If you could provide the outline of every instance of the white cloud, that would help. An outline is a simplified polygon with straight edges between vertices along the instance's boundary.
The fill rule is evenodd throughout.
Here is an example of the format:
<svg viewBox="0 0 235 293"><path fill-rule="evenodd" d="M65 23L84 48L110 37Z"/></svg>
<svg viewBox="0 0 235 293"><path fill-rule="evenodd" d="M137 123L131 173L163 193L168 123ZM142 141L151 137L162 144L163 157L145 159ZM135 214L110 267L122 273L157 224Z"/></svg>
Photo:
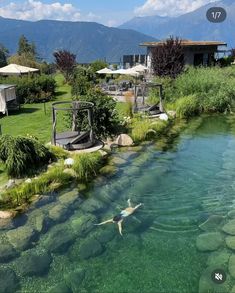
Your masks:
<svg viewBox="0 0 235 293"><path fill-rule="evenodd" d="M135 14L139 16L155 15L164 16L176 16L193 11L202 6L212 2L215 2L215 0L163 0L147 0L145 4L136 8L135 9Z"/></svg>
<svg viewBox="0 0 235 293"><path fill-rule="evenodd" d="M40 1L30 0L26 0L22 3L13 2L0 8L0 16L7 18L11 18L25 20L32 20L34 21L43 19L66 20L73 21L77 21L81 19L81 15L79 10L71 4L69 3L62 4L58 2L55 2L50 4L46 4Z"/></svg>

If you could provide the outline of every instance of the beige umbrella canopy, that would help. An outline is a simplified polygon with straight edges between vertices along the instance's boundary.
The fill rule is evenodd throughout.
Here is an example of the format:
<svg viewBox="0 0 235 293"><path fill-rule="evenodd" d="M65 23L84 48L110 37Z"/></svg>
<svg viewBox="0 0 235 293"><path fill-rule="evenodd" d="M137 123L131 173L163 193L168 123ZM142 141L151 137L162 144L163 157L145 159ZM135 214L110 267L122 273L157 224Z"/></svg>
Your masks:
<svg viewBox="0 0 235 293"><path fill-rule="evenodd" d="M130 69L120 69L112 72L112 74L117 74L128 75L136 77L140 76L139 75L139 73L132 69L132 68Z"/></svg>
<svg viewBox="0 0 235 293"><path fill-rule="evenodd" d="M15 64L10 64L4 67L0 68L0 75L18 75L30 73L37 72L39 71L39 69L27 67Z"/></svg>
<svg viewBox="0 0 235 293"><path fill-rule="evenodd" d="M113 71L110 69L106 67L102 69L97 71L96 73L101 74L112 74Z"/></svg>
<svg viewBox="0 0 235 293"><path fill-rule="evenodd" d="M131 68L133 70L137 72L143 73L147 71L149 69L145 66L140 64L141 65L137 65Z"/></svg>

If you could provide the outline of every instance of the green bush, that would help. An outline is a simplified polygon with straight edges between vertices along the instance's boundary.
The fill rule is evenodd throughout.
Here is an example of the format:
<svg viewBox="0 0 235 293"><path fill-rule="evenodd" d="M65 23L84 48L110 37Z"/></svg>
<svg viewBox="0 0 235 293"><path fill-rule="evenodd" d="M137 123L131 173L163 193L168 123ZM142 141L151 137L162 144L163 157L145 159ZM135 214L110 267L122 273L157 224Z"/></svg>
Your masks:
<svg viewBox="0 0 235 293"><path fill-rule="evenodd" d="M192 95L188 96L186 96L181 98L176 101L175 106L177 116L181 118L187 118L191 116L198 115L196 114L200 113L200 105L197 97Z"/></svg>
<svg viewBox="0 0 235 293"><path fill-rule="evenodd" d="M7 173L9 176L18 178L26 175L32 173L32 171L40 166L44 165L54 158L53 154L42 144L36 140L28 138L17 136L19 137L13 137L9 135L4 135L0 137L0 159L6 166Z"/></svg>
<svg viewBox="0 0 235 293"><path fill-rule="evenodd" d="M116 101L113 100L113 98L108 96L98 89L90 89L86 95L82 95L79 97L74 97L74 99L78 99L80 101L85 101L90 102L94 104L93 113L93 129L95 134L99 137L104 137L111 136L117 133L120 128L120 122L116 108ZM87 113L81 112L78 116L77 121L80 128L85 130L88 128L88 124ZM71 114L70 116L69 122L71 126Z"/></svg>
<svg viewBox="0 0 235 293"><path fill-rule="evenodd" d="M32 77L25 76L19 77L9 77L5 79L0 79L0 82L4 83L15 84L16 86L16 94L21 104L22 103L37 103L42 101L43 100L50 100L54 97L56 84L55 80L53 78L46 75L43 75L37 76Z"/></svg>
<svg viewBox="0 0 235 293"><path fill-rule="evenodd" d="M73 169L76 173L79 180L83 181L87 181L92 175L96 175L98 171L101 166L101 162L102 158L101 154L98 152L94 152L96 153L83 153L79 154L74 157L75 163L74 161Z"/></svg>

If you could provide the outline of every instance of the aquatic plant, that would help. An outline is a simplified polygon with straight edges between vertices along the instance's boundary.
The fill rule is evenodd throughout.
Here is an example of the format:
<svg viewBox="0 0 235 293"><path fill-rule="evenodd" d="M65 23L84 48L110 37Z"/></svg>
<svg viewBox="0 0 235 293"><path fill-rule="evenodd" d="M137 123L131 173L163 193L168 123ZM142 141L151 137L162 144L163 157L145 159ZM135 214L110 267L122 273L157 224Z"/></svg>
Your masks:
<svg viewBox="0 0 235 293"><path fill-rule="evenodd" d="M96 153L83 153L79 154L74 157L74 164L72 167L73 169L76 173L79 180L83 181L87 181L92 175L96 175L98 171L101 166L101 162L102 158L101 154L98 152L94 152Z"/></svg>

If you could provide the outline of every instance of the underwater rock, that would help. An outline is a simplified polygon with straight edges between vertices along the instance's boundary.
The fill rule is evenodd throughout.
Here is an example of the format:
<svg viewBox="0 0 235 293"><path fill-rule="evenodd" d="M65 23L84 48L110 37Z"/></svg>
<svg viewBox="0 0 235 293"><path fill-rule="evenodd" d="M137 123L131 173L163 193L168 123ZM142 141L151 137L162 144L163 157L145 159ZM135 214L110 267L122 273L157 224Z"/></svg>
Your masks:
<svg viewBox="0 0 235 293"><path fill-rule="evenodd" d="M32 241L35 241L37 237L37 232L33 229L31 227L25 226L23 226L16 229L11 230L6 233L6 235L9 241L13 246L15 249L20 250L24 250L30 247L32 243Z"/></svg>
<svg viewBox="0 0 235 293"><path fill-rule="evenodd" d="M112 158L110 162L111 164L118 165L119 166L124 165L128 162L127 161L119 157L116 157L116 156Z"/></svg>
<svg viewBox="0 0 235 293"><path fill-rule="evenodd" d="M223 250L221 251L217 251L210 254L207 261L207 265L219 268L223 266L227 266L229 259L231 255L227 250Z"/></svg>
<svg viewBox="0 0 235 293"><path fill-rule="evenodd" d="M117 234L117 232L113 227L109 227L109 230L108 228L104 230L102 230L97 233L96 233L94 237L102 244L105 244L112 240Z"/></svg>
<svg viewBox="0 0 235 293"><path fill-rule="evenodd" d="M212 280L211 276L212 272L216 269L219 269L216 267L210 266L205 270L204 270L200 278L199 283L199 293L208 293L206 292L221 293L230 292L230 283L231 283L230 279L231 279L229 275L227 275L226 281L222 284L217 284ZM225 269L223 266L221 269Z"/></svg>
<svg viewBox="0 0 235 293"><path fill-rule="evenodd" d="M228 212L228 217L231 219L235 219L235 210L231 210L233 211Z"/></svg>
<svg viewBox="0 0 235 293"><path fill-rule="evenodd" d="M59 283L56 285L50 288L47 292L48 293L72 293L71 289L63 282L62 282L60 283Z"/></svg>
<svg viewBox="0 0 235 293"><path fill-rule="evenodd" d="M231 220L226 224L223 226L222 230L226 233L231 235L235 235L235 219L234 219L232 220Z"/></svg>
<svg viewBox="0 0 235 293"><path fill-rule="evenodd" d="M13 218L15 215L15 213L11 211L0 211L0 219L6 219Z"/></svg>
<svg viewBox="0 0 235 293"><path fill-rule="evenodd" d="M218 232L208 232L210 233L205 233L198 236L196 241L196 245L199 251L212 251L216 250L220 247L221 247L223 243L223 239L221 234Z"/></svg>
<svg viewBox="0 0 235 293"><path fill-rule="evenodd" d="M68 206L73 205L75 201L79 199L79 194L77 189L73 189L73 190L64 194L60 196L59 195L59 199L60 203L66 206ZM81 199L80 200L81 202Z"/></svg>
<svg viewBox="0 0 235 293"><path fill-rule="evenodd" d="M83 241L81 245L79 250L79 254L82 259L89 259L89 258L97 256L101 254L104 250L103 246L93 237L91 238L89 238Z"/></svg>
<svg viewBox="0 0 235 293"><path fill-rule="evenodd" d="M0 243L0 262L7 262L18 256L18 253L13 247L10 243Z"/></svg>
<svg viewBox="0 0 235 293"><path fill-rule="evenodd" d="M14 224L11 218L7 218L5 219L0 219L0 230L9 230L14 228Z"/></svg>
<svg viewBox="0 0 235 293"><path fill-rule="evenodd" d="M50 267L50 265L52 261L52 257L47 253L41 254L43 255L38 255L34 253L27 252L27 254L21 257L17 260L19 273L20 272L23 276L41 276L47 274L48 271Z"/></svg>
<svg viewBox="0 0 235 293"><path fill-rule="evenodd" d="M52 202L55 200L55 197L53 196L42 195L36 202L31 205L31 207L39 208Z"/></svg>
<svg viewBox="0 0 235 293"><path fill-rule="evenodd" d="M74 218L71 221L71 226L74 232L77 236L84 236L88 234L93 228L94 230L94 222L95 224L97 220L95 216L91 214L76 214Z"/></svg>
<svg viewBox="0 0 235 293"><path fill-rule="evenodd" d="M213 215L211 216L203 223L199 225L200 229L203 229L201 230L209 232L212 231L217 231L219 228L219 226L224 219L224 217L222 216L217 215Z"/></svg>
<svg viewBox="0 0 235 293"><path fill-rule="evenodd" d="M80 268L70 273L65 275L64 277L67 287L71 288L72 292L79 292L78 290L85 276L85 270Z"/></svg>
<svg viewBox="0 0 235 293"><path fill-rule="evenodd" d="M83 202L81 206L80 206L83 211L91 213L95 211L97 212L98 211L102 211L106 206L106 204L100 201L95 198L89 198Z"/></svg>
<svg viewBox="0 0 235 293"><path fill-rule="evenodd" d="M235 285L234 285L230 293L235 293Z"/></svg>
<svg viewBox="0 0 235 293"><path fill-rule="evenodd" d="M234 279L235 277L235 255L231 255L229 259L228 269L230 274Z"/></svg>
<svg viewBox="0 0 235 293"><path fill-rule="evenodd" d="M140 155L137 151L132 150L130 151L119 153L119 156L123 159L127 161L130 160L132 160Z"/></svg>
<svg viewBox="0 0 235 293"><path fill-rule="evenodd" d="M5 269L0 269L0 292L3 293L12 293L19 289L19 281L14 271L8 268L3 268Z"/></svg>
<svg viewBox="0 0 235 293"><path fill-rule="evenodd" d="M73 232L69 227L69 226L62 225L59 225L55 226L47 233L46 238L44 244L45 247L48 251L56 253L62 253L67 251L70 245L74 242L75 238L75 236Z"/></svg>
<svg viewBox="0 0 235 293"><path fill-rule="evenodd" d="M126 134L120 134L117 138L115 142L118 146L131 146L133 143L133 141L131 137Z"/></svg>
<svg viewBox="0 0 235 293"><path fill-rule="evenodd" d="M62 222L66 220L67 216L67 207L65 205L59 204L53 207L53 208L49 210L49 218L54 221L57 222Z"/></svg>
<svg viewBox="0 0 235 293"><path fill-rule="evenodd" d="M117 171L118 170L117 167L116 167L112 165L107 165L103 167L99 170L99 171L101 175L108 176L113 176Z"/></svg>
<svg viewBox="0 0 235 293"><path fill-rule="evenodd" d="M48 217L43 211L39 209L38 211L38 209L28 214L28 220L30 224L37 232L42 233L46 232L48 230L49 224L50 221Z"/></svg>
<svg viewBox="0 0 235 293"><path fill-rule="evenodd" d="M225 240L227 247L233 250L235 250L235 236L227 236L225 239Z"/></svg>

